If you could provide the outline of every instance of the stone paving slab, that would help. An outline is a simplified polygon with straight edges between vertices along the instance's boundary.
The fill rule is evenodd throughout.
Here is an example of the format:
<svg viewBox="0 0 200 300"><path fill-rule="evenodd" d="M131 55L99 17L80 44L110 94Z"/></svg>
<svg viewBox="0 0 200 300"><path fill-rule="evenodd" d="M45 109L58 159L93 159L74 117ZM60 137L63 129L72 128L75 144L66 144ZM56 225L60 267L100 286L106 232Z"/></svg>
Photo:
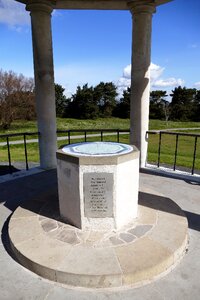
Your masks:
<svg viewBox="0 0 200 300"><path fill-rule="evenodd" d="M181 209L172 201L160 195L156 195L148 193L140 193L138 217L131 223L119 230L97 231L87 230L83 231L61 221L58 206L58 199L52 196L48 196L47 201L39 201L36 199L28 203L18 207L13 214L9 222L9 236L13 251L19 262L30 270L44 277L54 281L74 286L80 286L88 288L99 288L122 287L137 284L137 286L153 280L156 277L170 269L183 257L187 247L187 220Z"/></svg>
<svg viewBox="0 0 200 300"><path fill-rule="evenodd" d="M12 181L0 183L0 223L2 230L2 238L0 242L0 300L53 300L57 299L62 300L124 300L137 300L141 299L146 300L182 300L199 299L200 291L199 279L200 273L200 203L199 199L200 191L200 184L192 180L184 179L177 179L150 174L140 173L140 189L144 192L149 193L153 190L154 194L161 193L166 197L176 202L184 211L188 219L189 225L189 247L187 253L177 266L171 272L157 280L138 288L130 288L94 289L76 288L65 286L55 282L44 279L36 274L23 267L14 260L11 255L6 246L7 226L7 219L11 216L12 210L18 207L25 199L28 202L37 195L40 197L48 192L52 192L56 187L56 173L55 170L16 179Z"/></svg>

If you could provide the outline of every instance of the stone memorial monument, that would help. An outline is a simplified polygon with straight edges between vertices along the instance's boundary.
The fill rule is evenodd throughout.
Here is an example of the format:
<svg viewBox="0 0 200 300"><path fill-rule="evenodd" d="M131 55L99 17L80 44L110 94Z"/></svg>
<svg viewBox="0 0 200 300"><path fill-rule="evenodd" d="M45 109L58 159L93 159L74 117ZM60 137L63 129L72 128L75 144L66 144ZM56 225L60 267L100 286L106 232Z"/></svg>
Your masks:
<svg viewBox="0 0 200 300"><path fill-rule="evenodd" d="M149 190L143 182L138 204L139 155L137 147L140 151L140 168L145 167L147 152L147 135L149 118L149 103L150 79L152 18L157 6L171 1L169 0L104 0L81 0L47 0L16 0L25 4L31 16L35 80L35 89L38 120L40 163L42 169L51 169L57 167L58 179L59 201L56 194L42 195L30 201L26 201L15 210L9 220L8 230L10 245L15 258L25 267L39 275L56 282L76 287L95 288L93 295L97 288L123 288L127 286L140 286L159 278L174 268L186 252L188 239L188 226L187 219L180 207L172 200L158 192L153 185ZM125 10L130 11L132 18L132 60L131 89L135 92L131 94L130 123L130 143L138 147L117 143L87 143L68 145L57 151L55 96L51 21L51 15L54 9L92 9ZM55 152L57 153L57 166L56 161ZM51 187L56 190L56 186Z"/></svg>
<svg viewBox="0 0 200 300"><path fill-rule="evenodd" d="M115 143L94 142L68 145L57 151L58 197L56 186L52 187L56 193L44 195L31 201L26 201L15 210L9 221L9 238L12 251L18 261L25 267L39 275L56 282L75 287L94 288L112 288L137 287L143 285L161 277L172 269L186 253L188 238L187 230L188 226L187 219L180 207L170 199L145 185L141 186L138 203L139 151L133 146Z"/></svg>
<svg viewBox="0 0 200 300"><path fill-rule="evenodd" d="M58 179L59 201L60 213L63 220L81 229L100 229L104 230L113 228L118 229L132 222L137 217L138 195L139 167L139 152L136 147L120 143L106 142L89 142L85 143L75 144L68 145L57 151L57 165Z"/></svg>

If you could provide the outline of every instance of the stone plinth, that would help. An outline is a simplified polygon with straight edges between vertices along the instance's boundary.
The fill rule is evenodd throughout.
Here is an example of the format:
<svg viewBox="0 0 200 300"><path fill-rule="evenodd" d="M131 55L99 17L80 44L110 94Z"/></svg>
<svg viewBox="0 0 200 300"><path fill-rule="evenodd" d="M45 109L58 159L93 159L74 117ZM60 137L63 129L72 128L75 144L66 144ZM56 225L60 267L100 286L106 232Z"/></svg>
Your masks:
<svg viewBox="0 0 200 300"><path fill-rule="evenodd" d="M60 213L63 220L68 223L82 229L88 228L101 230L114 229L118 229L134 221L137 216L138 198L139 164L139 152L136 147L124 144L114 143L107 143L100 142L96 143L85 143L68 145L57 151L57 165L58 179L59 201Z"/></svg>
<svg viewBox="0 0 200 300"><path fill-rule="evenodd" d="M153 190L142 187L146 191L139 194L138 216L134 223L119 230L82 230L62 222L60 218L57 198L52 195L34 199L30 201L26 201L15 210L11 216L8 230L11 248L15 258L25 267L39 275L56 282L80 289L81 287L94 289L103 288L125 288L142 286L159 278L173 269L187 251L188 233L188 226L187 219L180 207L170 199Z"/></svg>

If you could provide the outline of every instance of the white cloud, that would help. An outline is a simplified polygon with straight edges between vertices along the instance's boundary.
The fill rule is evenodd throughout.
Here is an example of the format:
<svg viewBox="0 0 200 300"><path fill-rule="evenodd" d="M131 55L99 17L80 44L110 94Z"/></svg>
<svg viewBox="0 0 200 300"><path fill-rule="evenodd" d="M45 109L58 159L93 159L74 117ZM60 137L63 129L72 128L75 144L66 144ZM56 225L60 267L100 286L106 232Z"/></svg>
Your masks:
<svg viewBox="0 0 200 300"><path fill-rule="evenodd" d="M153 88L157 87L155 88L161 87L159 88L166 87L173 87L181 85L181 86L184 85L184 80L183 80L179 78L177 79L173 77L167 78L165 79L161 78L162 75L165 69L165 68L160 66L153 63L151 63L150 68L150 77L151 87ZM127 87L130 87L131 83L131 65L127 65L124 69L123 72L123 76L118 80L116 84L118 88L118 92L121 96L122 94L124 92L122 91L127 89Z"/></svg>
<svg viewBox="0 0 200 300"><path fill-rule="evenodd" d="M165 68L162 67L153 63L151 63L150 68L150 80L152 83L159 78L162 74Z"/></svg>
<svg viewBox="0 0 200 300"><path fill-rule="evenodd" d="M30 24L30 19L29 14L25 9L25 5L24 5L13 0L0 0L0 23L2 23L7 24L10 28L15 29L18 31L22 30L21 29L21 26Z"/></svg>
<svg viewBox="0 0 200 300"><path fill-rule="evenodd" d="M128 87L131 85L131 79L121 77L118 81L118 87L125 87L123 86Z"/></svg>
<svg viewBox="0 0 200 300"><path fill-rule="evenodd" d="M183 86L185 82L183 81L185 80L179 79L181 78L177 79L173 77L165 79L163 79L155 80L157 81L153 82L152 87L168 87Z"/></svg>
<svg viewBox="0 0 200 300"><path fill-rule="evenodd" d="M124 90L126 90L129 86L130 88L131 82L131 65L132 64L128 65L124 68L123 72L123 76L119 78L119 79L116 83L117 88L119 96L119 97L122 96Z"/></svg>
<svg viewBox="0 0 200 300"><path fill-rule="evenodd" d="M123 78L127 78L130 79L131 77L131 64L127 66L126 66L123 71Z"/></svg>
<svg viewBox="0 0 200 300"><path fill-rule="evenodd" d="M119 95L119 99L122 95L124 90L126 90L129 86L130 88L131 83L131 79L130 78L122 77L117 81L116 85L117 87L117 91Z"/></svg>
<svg viewBox="0 0 200 300"><path fill-rule="evenodd" d="M117 81L116 86L117 84L119 94L122 94L123 90L126 90L128 86L129 88L131 84L131 64L125 67L123 71L123 76ZM161 76L164 70L165 69L153 63L151 63L150 68L150 74L151 82L153 82Z"/></svg>
<svg viewBox="0 0 200 300"><path fill-rule="evenodd" d="M200 81L195 83L194 84L194 85L196 88L200 88Z"/></svg>

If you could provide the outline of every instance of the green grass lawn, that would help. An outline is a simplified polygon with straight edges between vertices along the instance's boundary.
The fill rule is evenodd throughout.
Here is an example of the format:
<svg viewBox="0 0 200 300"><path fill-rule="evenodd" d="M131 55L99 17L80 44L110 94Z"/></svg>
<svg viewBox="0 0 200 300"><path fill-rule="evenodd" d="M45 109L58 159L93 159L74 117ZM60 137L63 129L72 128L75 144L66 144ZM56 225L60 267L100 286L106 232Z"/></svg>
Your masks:
<svg viewBox="0 0 200 300"><path fill-rule="evenodd" d="M82 120L63 118L57 118L57 128L61 130L78 129L99 129L103 128L110 129L128 129L130 126L130 119L110 118L101 118L94 120ZM200 122L178 122L168 121L168 122L157 120L150 120L149 127L150 130L160 130L172 128L191 128L200 127ZM0 134L5 134L23 132L32 132L37 131L36 121L14 121L11 126L8 130L4 130L0 129Z"/></svg>
<svg viewBox="0 0 200 300"><path fill-rule="evenodd" d="M181 122L167 121L169 122L158 120L150 120L149 125L149 129L152 130L161 130L175 128L200 128L200 122ZM200 130L199 131L200 133Z"/></svg>
<svg viewBox="0 0 200 300"><path fill-rule="evenodd" d="M179 138L178 145L178 149L177 156L176 165L179 166L185 167L191 169L193 164L193 158L195 138L194 137L180 136ZM160 164L165 164L174 165L175 153L176 136L166 134L162 136L161 152L160 159ZM158 160L158 147L159 135L149 135L148 154L148 162L153 163L157 162ZM196 169L200 169L200 137L197 143L196 156L195 167Z"/></svg>
<svg viewBox="0 0 200 300"><path fill-rule="evenodd" d="M129 119L111 118L101 118L94 120L82 120L63 118L57 118L57 129L63 130L76 129L99 129L103 128L110 129L115 129L117 128L122 129L126 129L130 127L130 123ZM14 121L11 125L11 126L8 130L4 130L0 129L0 134L6 134L20 132L32 132L37 131L37 128L36 121Z"/></svg>
<svg viewBox="0 0 200 300"><path fill-rule="evenodd" d="M57 118L57 128L61 130L78 129L91 129L91 134L93 129L128 129L130 125L129 119L109 118L103 118L95 120L87 120L65 119ZM179 144L177 158L177 166L191 168L194 148L194 137L184 137L179 137ZM167 135L163 135L162 140L160 163L163 164L169 164L173 165L174 161L175 141L175 136ZM168 122L157 120L150 120L150 124L149 126L150 130L154 130L174 128L191 128L200 127L200 123L194 122ZM32 121L15 121L9 130L0 130L0 134L23 132L32 132L37 131L36 122ZM148 158L148 162L152 163L156 163L158 159L158 144L159 134L154 135L149 135ZM25 160L24 155L24 145L10 145L12 162ZM27 145L28 157L29 161L38 162L39 158L38 143L31 143ZM0 161L4 162L8 161L7 146L0 146ZM200 137L197 144L195 169L200 169ZM129 143L129 135L122 134L124 135L120 135L120 142ZM117 141L117 135L113 136L104 136L104 141ZM96 137L94 138L88 138L87 141L100 141L100 137ZM187 132L200 133L200 130L194 130L190 130L180 131L183 132ZM72 143L84 141L84 139L72 139ZM60 141L58 143L58 147L68 142ZM10 140L23 139L20 137L15 137ZM36 138L36 136L31 136L26 138L29 139ZM0 138L0 143L6 140L1 138ZM79 135L81 133L75 133ZM60 136L64 134L59 134Z"/></svg>

